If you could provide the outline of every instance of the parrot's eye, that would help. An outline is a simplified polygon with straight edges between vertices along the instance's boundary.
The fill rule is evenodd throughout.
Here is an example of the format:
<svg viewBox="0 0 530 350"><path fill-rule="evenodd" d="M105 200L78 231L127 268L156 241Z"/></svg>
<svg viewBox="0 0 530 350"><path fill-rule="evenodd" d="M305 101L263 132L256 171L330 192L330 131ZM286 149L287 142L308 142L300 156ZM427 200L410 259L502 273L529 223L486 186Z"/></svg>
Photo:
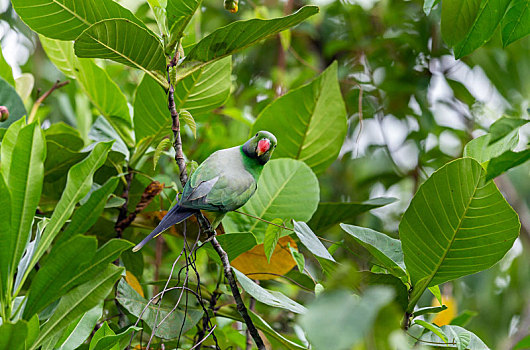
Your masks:
<svg viewBox="0 0 530 350"><path fill-rule="evenodd" d="M256 133L255 137L258 137L258 133Z"/></svg>

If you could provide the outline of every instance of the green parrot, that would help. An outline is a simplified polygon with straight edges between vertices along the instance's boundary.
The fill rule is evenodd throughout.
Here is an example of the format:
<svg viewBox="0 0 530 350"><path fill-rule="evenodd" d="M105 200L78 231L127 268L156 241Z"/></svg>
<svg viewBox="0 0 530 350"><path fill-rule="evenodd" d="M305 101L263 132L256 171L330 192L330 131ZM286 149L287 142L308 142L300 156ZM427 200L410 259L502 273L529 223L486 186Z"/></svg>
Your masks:
<svg viewBox="0 0 530 350"><path fill-rule="evenodd" d="M212 154L198 167L184 187L182 195L178 203L168 211L157 227L143 240L132 249L137 252L150 240L159 235L172 226L181 222L201 210L211 211L216 214L211 227L216 228L226 213L237 209L244 205L256 191L259 177L264 166L269 160L273 151L276 147L277 141L274 135L267 131L259 131L250 139L242 145L217 151Z"/></svg>

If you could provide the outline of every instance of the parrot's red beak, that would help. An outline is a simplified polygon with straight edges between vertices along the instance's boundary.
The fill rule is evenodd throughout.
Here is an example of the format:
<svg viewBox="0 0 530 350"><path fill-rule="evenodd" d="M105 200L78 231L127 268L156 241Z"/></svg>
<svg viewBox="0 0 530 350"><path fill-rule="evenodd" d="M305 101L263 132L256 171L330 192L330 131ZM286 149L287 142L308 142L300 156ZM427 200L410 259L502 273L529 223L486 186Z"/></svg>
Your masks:
<svg viewBox="0 0 530 350"><path fill-rule="evenodd" d="M265 153L266 152L270 149L270 142L268 139L264 138L265 139L261 139L258 143L257 149L257 153L258 157Z"/></svg>

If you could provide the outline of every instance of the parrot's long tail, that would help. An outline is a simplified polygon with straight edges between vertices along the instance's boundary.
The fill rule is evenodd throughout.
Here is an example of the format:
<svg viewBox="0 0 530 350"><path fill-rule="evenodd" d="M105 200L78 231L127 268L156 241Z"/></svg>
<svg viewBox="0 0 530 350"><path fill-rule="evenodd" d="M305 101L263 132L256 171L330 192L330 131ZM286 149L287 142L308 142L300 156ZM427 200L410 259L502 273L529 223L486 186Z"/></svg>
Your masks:
<svg viewBox="0 0 530 350"><path fill-rule="evenodd" d="M181 207L178 203L171 209L169 211L164 217L155 229L143 240L132 249L134 253L135 252L141 249L147 242L156 237L172 226L179 223L183 221L194 214L197 213L197 209L190 209Z"/></svg>

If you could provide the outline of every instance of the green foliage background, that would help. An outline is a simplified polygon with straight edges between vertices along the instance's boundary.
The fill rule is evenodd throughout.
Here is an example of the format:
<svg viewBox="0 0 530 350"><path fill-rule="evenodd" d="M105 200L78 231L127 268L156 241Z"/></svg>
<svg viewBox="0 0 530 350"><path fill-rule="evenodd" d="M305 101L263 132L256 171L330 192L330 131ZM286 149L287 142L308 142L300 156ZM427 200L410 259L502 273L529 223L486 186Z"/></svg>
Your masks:
<svg viewBox="0 0 530 350"><path fill-rule="evenodd" d="M251 316L272 349L375 349L405 349L437 346L464 349L528 348L530 329L530 162L528 115L530 94L530 12L528 0L467 0L424 1L325 1L315 4L309 1L240 1L237 14L226 11L221 0L42 1L14 0L3 2L0 71L0 104L9 107L10 117L1 123L0 225L0 349L123 349L129 344L145 346L153 329L152 347L191 348L208 330L202 321L206 313L192 293L173 311L180 290L168 291L159 305L148 305L148 300L163 288L177 258L188 241L182 239L182 226L135 254L129 249L154 228L181 188L171 143L171 121L167 106L166 65L176 49L181 55L178 68L169 72L181 118L183 147L190 172L213 151L238 145L260 129L276 134L279 144L258 185L259 191L240 211L275 223L271 225L240 213L229 213L222 223L226 233L218 238L235 265L260 243L263 270L277 259L272 251L288 235L291 243L278 264L294 268L257 284L235 269L246 303L256 300ZM220 349L246 347L245 333L235 325L239 318L215 252L206 245L193 257L200 279L190 270L190 280L171 279L171 287L187 284L208 304L213 300L218 309L208 309ZM166 185L122 233L114 229L122 207L128 215L142 202L145 189L154 179ZM57 80L71 82L52 93L37 110L35 103ZM197 226L189 222L187 235L196 235ZM448 321L433 318L440 312L450 315ZM211 335L202 345L215 345Z"/></svg>

